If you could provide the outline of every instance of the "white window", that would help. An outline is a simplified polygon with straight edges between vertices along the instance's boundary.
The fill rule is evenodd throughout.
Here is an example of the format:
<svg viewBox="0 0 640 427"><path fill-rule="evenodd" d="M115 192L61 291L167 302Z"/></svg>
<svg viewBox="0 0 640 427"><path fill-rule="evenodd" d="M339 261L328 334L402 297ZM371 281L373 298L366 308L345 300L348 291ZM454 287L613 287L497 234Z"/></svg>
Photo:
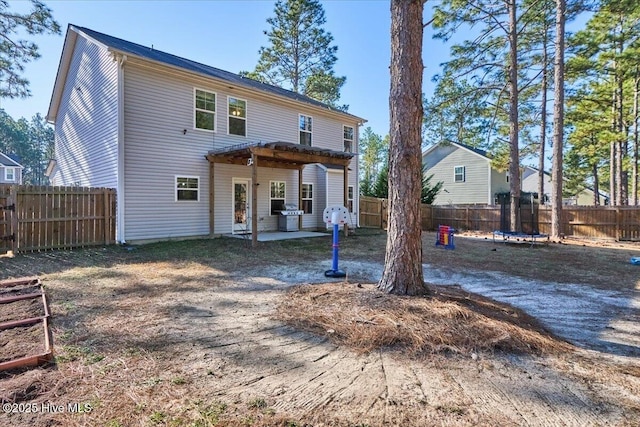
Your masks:
<svg viewBox="0 0 640 427"><path fill-rule="evenodd" d="M300 114L299 117L299 142L301 145L312 146L312 117Z"/></svg>
<svg viewBox="0 0 640 427"><path fill-rule="evenodd" d="M455 166L454 169L454 182L458 183L459 182L465 182L465 166Z"/></svg>
<svg viewBox="0 0 640 427"><path fill-rule="evenodd" d="M214 93L198 89L194 89L194 128L199 129L215 131L216 101L216 94Z"/></svg>
<svg viewBox="0 0 640 427"><path fill-rule="evenodd" d="M232 135L246 136L246 118L247 102L244 100L232 97L228 97L228 133Z"/></svg>
<svg viewBox="0 0 640 427"><path fill-rule="evenodd" d="M313 214L313 184L306 183L308 184L302 183L302 205L301 209L303 210L305 214Z"/></svg>
<svg viewBox="0 0 640 427"><path fill-rule="evenodd" d="M352 186L348 186L348 193L347 197L348 207L349 212L353 213L354 212L353 208L354 198L354 187Z"/></svg>
<svg viewBox="0 0 640 427"><path fill-rule="evenodd" d="M6 167L5 170L5 181L15 181L16 179L15 168L11 167Z"/></svg>
<svg viewBox="0 0 640 427"><path fill-rule="evenodd" d="M349 126L343 126L344 151L350 153L354 152L353 151L354 133L354 128Z"/></svg>
<svg viewBox="0 0 640 427"><path fill-rule="evenodd" d="M284 205L286 198L286 183L283 181L270 181L270 215L277 215L280 211L284 209Z"/></svg>
<svg viewBox="0 0 640 427"><path fill-rule="evenodd" d="M199 201L199 177L191 176L175 176L176 184L176 201Z"/></svg>

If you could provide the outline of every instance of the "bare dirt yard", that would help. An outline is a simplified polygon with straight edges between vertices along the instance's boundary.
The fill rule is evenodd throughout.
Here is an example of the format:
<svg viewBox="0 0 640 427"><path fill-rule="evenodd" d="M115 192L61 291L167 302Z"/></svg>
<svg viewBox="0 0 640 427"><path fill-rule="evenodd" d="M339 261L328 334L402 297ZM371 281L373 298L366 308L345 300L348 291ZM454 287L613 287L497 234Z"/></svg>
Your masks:
<svg viewBox="0 0 640 427"><path fill-rule="evenodd" d="M0 373L1 426L407 426L521 426L638 426L640 411L640 267L630 264L629 257L640 255L640 244L565 241L543 245L493 243L491 237L480 235L456 236L456 250L435 249L433 233L423 235L425 277L433 296L411 298L386 295L374 289L383 265L386 234L376 230L361 230L341 242L341 265L348 273L347 279L327 280L322 273L330 267L330 237L261 243L255 250L244 240L227 238L17 255L13 258L0 258L0 279L39 275L45 285L51 311L55 364L18 372Z"/></svg>

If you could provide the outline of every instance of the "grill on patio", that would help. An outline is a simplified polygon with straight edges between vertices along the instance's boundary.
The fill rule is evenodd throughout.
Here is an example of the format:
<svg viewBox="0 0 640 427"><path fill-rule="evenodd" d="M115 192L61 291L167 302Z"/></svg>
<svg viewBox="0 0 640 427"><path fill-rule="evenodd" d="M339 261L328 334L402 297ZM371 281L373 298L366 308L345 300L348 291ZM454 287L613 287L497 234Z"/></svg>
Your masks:
<svg viewBox="0 0 640 427"><path fill-rule="evenodd" d="M278 219L278 231L299 231L298 222L299 224L299 216L305 212L303 210L299 210L296 205L290 204L284 204L279 216Z"/></svg>

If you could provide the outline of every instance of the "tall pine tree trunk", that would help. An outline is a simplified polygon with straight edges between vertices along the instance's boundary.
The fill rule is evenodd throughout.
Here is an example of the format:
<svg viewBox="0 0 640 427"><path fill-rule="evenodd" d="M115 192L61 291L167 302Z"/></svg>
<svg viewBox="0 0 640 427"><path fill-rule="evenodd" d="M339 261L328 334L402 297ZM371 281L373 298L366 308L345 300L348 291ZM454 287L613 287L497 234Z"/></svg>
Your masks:
<svg viewBox="0 0 640 427"><path fill-rule="evenodd" d="M510 107L509 111L510 129L509 133L510 143L510 154L509 173L511 202L510 209L510 225L511 231L520 231L521 227L519 215L520 186L519 149L519 128L518 105L518 60L517 56L518 48L518 38L516 8L516 0L508 0L509 18L509 28L508 32L509 44L509 87Z"/></svg>
<svg viewBox="0 0 640 427"><path fill-rule="evenodd" d="M384 270L378 288L391 293L415 295L429 292L423 280L420 200L422 180L421 163L421 128L423 116L422 91L423 64L422 60L423 16L423 0L391 0L391 53L390 126L389 169L389 221Z"/></svg>
<svg viewBox="0 0 640 427"><path fill-rule="evenodd" d="M626 192L624 189L625 181L623 177L623 146L624 142L622 136L625 131L624 124L623 86L624 80L621 74L617 79L618 84L617 91L618 94L616 100L617 126L616 131L618 136L615 149L616 175L616 192L617 206L625 205L625 196Z"/></svg>
<svg viewBox="0 0 640 427"><path fill-rule="evenodd" d="M554 119L553 142L552 185L551 237L556 238L560 238L562 234L562 200L563 178L563 143L564 121L564 67L565 31L565 22L566 0L556 0L556 35L555 50L554 73Z"/></svg>
<svg viewBox="0 0 640 427"><path fill-rule="evenodd" d="M633 151L632 174L632 198L631 205L638 206L638 184L639 140L639 117L640 79L640 75L638 67L636 67L634 85L634 101L633 118L634 122L633 139Z"/></svg>
<svg viewBox="0 0 640 427"><path fill-rule="evenodd" d="M617 175L616 170L616 160L615 162L616 154L616 145L614 140L611 140L609 149L610 151L610 155L609 164L610 168L609 187L610 192L609 199L611 206L617 206L616 187L616 179ZM616 128L616 116L615 112L616 98L616 92L614 89L613 94L612 111L612 132L615 132Z"/></svg>
<svg viewBox="0 0 640 427"><path fill-rule="evenodd" d="M594 181L594 206L600 206L599 185L599 181L598 168L596 163L594 163L592 167L592 174Z"/></svg>
<svg viewBox="0 0 640 427"><path fill-rule="evenodd" d="M544 176L546 139L547 119L547 100L548 72L547 29L545 23L542 48L543 48L543 64L541 88L541 115L540 138L539 156L538 175L538 195L540 204L544 204Z"/></svg>

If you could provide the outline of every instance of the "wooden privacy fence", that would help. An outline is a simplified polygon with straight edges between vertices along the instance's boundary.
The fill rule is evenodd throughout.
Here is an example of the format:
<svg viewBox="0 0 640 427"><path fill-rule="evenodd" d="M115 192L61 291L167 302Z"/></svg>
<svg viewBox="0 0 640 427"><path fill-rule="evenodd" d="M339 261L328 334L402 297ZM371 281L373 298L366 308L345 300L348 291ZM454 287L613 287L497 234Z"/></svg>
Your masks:
<svg viewBox="0 0 640 427"><path fill-rule="evenodd" d="M30 251L112 244L115 243L116 193L114 189L103 188L0 185L0 240L0 252L15 251Z"/></svg>
<svg viewBox="0 0 640 427"><path fill-rule="evenodd" d="M577 206L564 206L562 214L562 225L563 233L567 236L586 238L597 238L633 241L640 241L640 207L636 206L607 207ZM434 231L439 224L449 225L457 229L490 232L500 229L500 207L483 205L455 205L451 206L433 205L421 205L423 230ZM381 225L386 223L386 200L367 197L360 197L360 226L367 227L386 228ZM551 208L547 206L540 206L538 224L540 233L547 234L551 232ZM380 215L385 215L384 219Z"/></svg>

